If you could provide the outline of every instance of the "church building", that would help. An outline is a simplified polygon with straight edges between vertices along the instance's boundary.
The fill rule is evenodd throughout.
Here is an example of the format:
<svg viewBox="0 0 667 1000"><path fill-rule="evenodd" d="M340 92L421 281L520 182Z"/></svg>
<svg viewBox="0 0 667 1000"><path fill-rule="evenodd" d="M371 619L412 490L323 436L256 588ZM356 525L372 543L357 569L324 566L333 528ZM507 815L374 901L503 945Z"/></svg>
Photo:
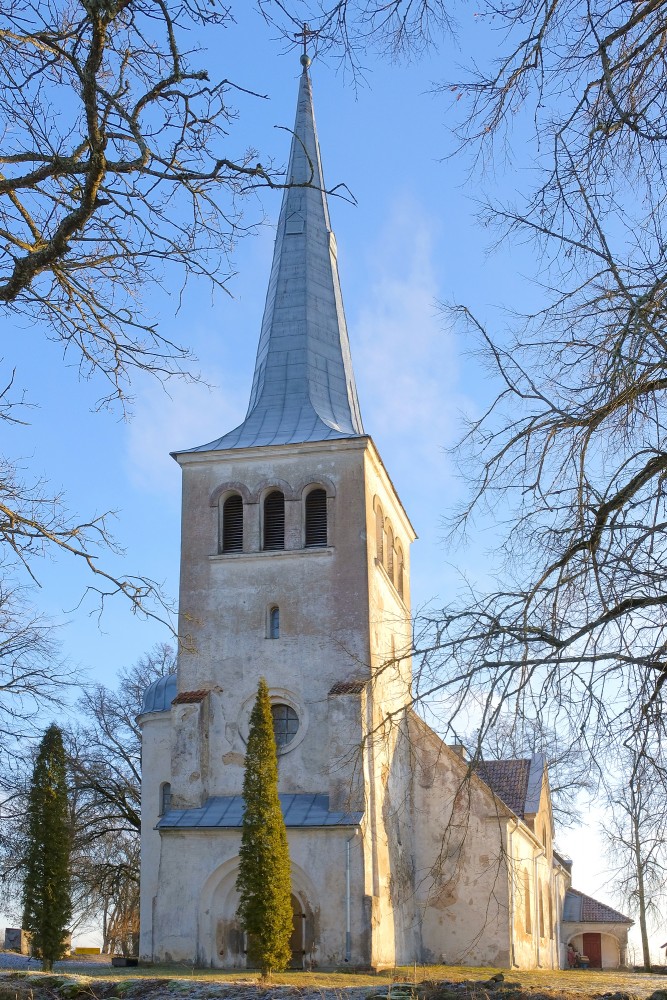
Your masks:
<svg viewBox="0 0 667 1000"><path fill-rule="evenodd" d="M239 427L208 443L175 454L183 479L179 630L182 638L177 674L162 678L146 689L139 719L143 736L140 958L149 961L185 961L222 969L246 966L246 946L236 918L245 744L250 713L262 675L269 686L279 758L279 789L288 835L292 869L293 963L296 967L385 966L434 962L529 968L564 966L570 940L597 951L600 965L624 965L628 918L570 889L570 867L553 849L554 830L547 771L541 758L486 762L472 773L461 748L446 746L411 707L410 547L416 534L372 439L362 426L313 111L309 58L304 54L286 188L284 192L247 416Z"/></svg>

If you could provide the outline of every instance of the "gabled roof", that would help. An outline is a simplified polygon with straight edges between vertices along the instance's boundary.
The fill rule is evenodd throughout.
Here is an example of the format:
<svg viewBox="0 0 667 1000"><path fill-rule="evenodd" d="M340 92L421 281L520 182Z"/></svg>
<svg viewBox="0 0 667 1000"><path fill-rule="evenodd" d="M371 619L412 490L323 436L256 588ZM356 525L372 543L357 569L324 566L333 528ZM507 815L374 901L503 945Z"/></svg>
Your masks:
<svg viewBox="0 0 667 1000"><path fill-rule="evenodd" d="M575 889L568 889L565 895L562 918L564 922L619 923L624 923L630 925L634 923L632 919L609 906Z"/></svg>
<svg viewBox="0 0 667 1000"><path fill-rule="evenodd" d="M476 773L509 808L519 817L524 817L530 769L530 759L520 759L480 761L476 768Z"/></svg>
<svg viewBox="0 0 667 1000"><path fill-rule="evenodd" d="M216 440L187 451L196 452L356 437L364 434L358 403L338 273L336 241L331 230L314 114L307 56L303 62L287 179L291 186L285 189L280 214L248 412L242 424Z"/></svg>
<svg viewBox="0 0 667 1000"><path fill-rule="evenodd" d="M244 801L241 795L209 797L202 807L181 810L172 808L162 816L156 827L161 830L202 828L233 829L241 828L244 812ZM286 827L291 828L345 826L358 826L363 816L362 812L329 811L329 796L325 794L281 794L279 797Z"/></svg>
<svg viewBox="0 0 667 1000"><path fill-rule="evenodd" d="M476 773L509 808L519 817L534 816L539 809L545 765L544 755L535 753L531 758L523 758L503 760L483 760L476 765Z"/></svg>

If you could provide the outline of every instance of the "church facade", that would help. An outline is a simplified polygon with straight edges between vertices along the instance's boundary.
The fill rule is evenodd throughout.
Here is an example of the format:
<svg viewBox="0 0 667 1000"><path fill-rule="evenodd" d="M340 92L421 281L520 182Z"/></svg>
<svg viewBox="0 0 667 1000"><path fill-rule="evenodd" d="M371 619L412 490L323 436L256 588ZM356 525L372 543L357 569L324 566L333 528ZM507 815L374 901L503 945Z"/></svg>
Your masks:
<svg viewBox="0 0 667 1000"><path fill-rule="evenodd" d="M309 60L304 56L289 168L290 185L283 198L248 414L240 426L216 440L175 455L183 474L180 604L181 647L176 675L156 681L145 693L140 716L143 738L141 902L141 958L151 961L186 961L225 969L245 966L245 941L236 919L245 737L260 676L269 686L279 757L279 787L290 847L294 921L292 948L295 966L389 966L417 961L553 968L565 963L566 945L574 934L606 936L605 964L623 964L628 920L607 907L606 919L573 925L569 937L563 911L572 897L568 865L553 850L554 831L547 772L541 759L487 762L472 773L459 747L448 747L411 709L410 546L416 534L360 416L313 112Z"/></svg>

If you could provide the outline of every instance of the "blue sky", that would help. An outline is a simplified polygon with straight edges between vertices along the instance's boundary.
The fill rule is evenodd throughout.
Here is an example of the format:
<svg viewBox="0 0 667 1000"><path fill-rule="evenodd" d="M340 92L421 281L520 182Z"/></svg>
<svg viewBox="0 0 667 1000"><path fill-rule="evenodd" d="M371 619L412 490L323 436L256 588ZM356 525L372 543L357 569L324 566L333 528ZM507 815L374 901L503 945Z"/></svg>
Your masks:
<svg viewBox="0 0 667 1000"><path fill-rule="evenodd" d="M433 85L454 76L472 49L480 60L493 51L494 37L469 6L463 10L460 38L412 64L396 65L368 54L366 78L357 89L332 59L315 59L311 72L326 184L347 184L358 205L333 198L330 206L362 414L420 537L412 552L412 606L453 597L461 571L482 582L492 561L494 525L481 524L468 549L448 550L441 522L463 490L446 449L458 438L461 412L476 413L494 390L437 302L462 301L501 328L503 308L529 305L539 295L525 279L534 265L525 247L488 254L490 235L476 224L477 200L487 191L511 199L526 185L529 165L501 163L483 177L471 173L469 156L454 154L455 95L434 95ZM209 441L235 426L246 412L281 193L266 191L249 199L244 210L249 222L266 216L265 224L237 245L228 297L194 280L181 296L156 289L146 301L147 312L158 318L163 334L193 348L202 375L212 388L173 381L164 389L146 377L136 379L133 418L125 422L118 412L93 412L102 387L79 381L74 361L27 323L6 330L3 367L17 367L16 383L37 407L26 414L30 426L3 428L9 453L20 457L28 479L43 477L66 494L69 507L85 517L111 509L117 511L114 532L126 555L107 564L159 580L176 600L179 552L180 471L168 452ZM233 98L240 111L223 154L233 158L252 145L263 163L287 161L290 135L275 126L292 127L300 68L297 53L287 53L249 4L236 12L238 24L205 36L210 49L194 59L217 74L270 97L265 101L241 94ZM113 685L116 672L168 635L160 626L135 619L119 598L109 604L101 620L90 601L79 602L88 578L66 558L38 566L41 589L35 601L58 625L63 656L91 680ZM594 835L560 840L574 860L578 887L609 898Z"/></svg>

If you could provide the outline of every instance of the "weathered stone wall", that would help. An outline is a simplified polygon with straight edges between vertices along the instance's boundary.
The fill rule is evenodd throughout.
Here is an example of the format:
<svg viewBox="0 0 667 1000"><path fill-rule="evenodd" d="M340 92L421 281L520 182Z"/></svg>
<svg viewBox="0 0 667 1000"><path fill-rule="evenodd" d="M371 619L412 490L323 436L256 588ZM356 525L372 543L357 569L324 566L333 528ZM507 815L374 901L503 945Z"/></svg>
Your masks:
<svg viewBox="0 0 667 1000"><path fill-rule="evenodd" d="M369 616L367 624L370 648L371 680L367 696L364 738L364 762L367 775L367 814L370 836L366 838L366 885L372 924L372 965L377 968L398 963L409 963L418 958L415 937L411 779L405 710L411 696L410 544L416 536L375 448L370 445L365 456L366 505L365 510Z"/></svg>
<svg viewBox="0 0 667 1000"><path fill-rule="evenodd" d="M543 773L538 807L533 814L528 813L512 835L513 883L514 900L513 909L513 942L514 964L519 968L559 968L561 960L558 939L558 921L563 899L557 900L553 860L553 820L547 775ZM517 823L512 823L511 830Z"/></svg>
<svg viewBox="0 0 667 1000"><path fill-rule="evenodd" d="M421 914L422 961L505 966L510 965L509 944L510 913L505 845L506 816L497 810L488 788L474 776L468 775L466 763L420 720L413 716L410 726L414 758L416 883L418 910Z"/></svg>
<svg viewBox="0 0 667 1000"><path fill-rule="evenodd" d="M171 726L169 713L153 713L142 717L141 855L140 916L140 957L151 961L153 953L153 902L158 893L161 848L160 837L155 828L159 818L161 791L163 784L171 780L170 764L171 760Z"/></svg>
<svg viewBox="0 0 667 1000"><path fill-rule="evenodd" d="M244 942L235 917L238 901L236 887L240 830L166 831L162 838L162 885L154 911L156 948L154 960L177 961L197 961L200 965L218 967L241 967L245 965ZM350 896L352 964L369 964L369 943L364 904L361 837L349 829L334 828L311 830L288 830L292 870L292 888L307 913L307 966L340 964L345 960L346 926L346 840L350 838Z"/></svg>
<svg viewBox="0 0 667 1000"><path fill-rule="evenodd" d="M283 793L329 793L331 810L365 812L362 828L349 844L354 863L351 901L352 963L384 965L415 958L413 895L401 889L412 877L411 834L401 837L397 816L406 824L405 798L410 788L410 771L399 744L400 725L382 726L388 712L394 715L410 694L409 547L414 533L373 446L367 438L317 444L181 456L184 474L180 611L181 631L191 637L179 656L177 701L171 709L171 783L174 809L200 806L209 796L241 793L247 722L260 675L266 677L272 699L293 706L301 722L295 739L279 754L279 790ZM234 831L165 831L162 840L158 900L145 910L146 942L152 940L155 957L239 965L244 961L234 918L236 903L232 878L239 838ZM353 829L289 830L294 872L308 872L311 880L301 895L308 917L313 960L327 965L345 960L345 844ZM328 547L304 549L304 497L312 484L323 485L328 495ZM244 544L242 553L218 553L219 506L231 490L244 497ZM286 550L262 551L261 529L263 497L275 487L285 493ZM387 568L377 559L374 502L380 499L403 570L399 586L399 559ZM229 867L203 916L200 903L221 866ZM280 608L280 637L269 639L268 612L273 605Z"/></svg>
<svg viewBox="0 0 667 1000"><path fill-rule="evenodd" d="M180 457L184 468L183 521L180 609L181 629L192 634L192 649L179 655L178 691L210 690L207 746L197 747L192 739L180 741L173 764L174 792L179 803L199 804L202 796L241 793L247 721L260 676L265 676L273 699L290 704L300 717L299 734L280 759L280 791L285 792L327 792L330 770L327 696L334 682L367 677L369 661L367 567L366 563L363 458L366 439ZM228 483L242 484L246 496L243 553L218 554L218 504L210 499ZM309 484L322 484L329 491L329 545L325 548L303 549L302 529L305 491ZM282 489L286 498L286 550L261 552L260 526L263 497L273 488ZM280 608L280 638L268 639L267 618L271 605ZM208 780L206 788L195 775L202 775L205 755Z"/></svg>

